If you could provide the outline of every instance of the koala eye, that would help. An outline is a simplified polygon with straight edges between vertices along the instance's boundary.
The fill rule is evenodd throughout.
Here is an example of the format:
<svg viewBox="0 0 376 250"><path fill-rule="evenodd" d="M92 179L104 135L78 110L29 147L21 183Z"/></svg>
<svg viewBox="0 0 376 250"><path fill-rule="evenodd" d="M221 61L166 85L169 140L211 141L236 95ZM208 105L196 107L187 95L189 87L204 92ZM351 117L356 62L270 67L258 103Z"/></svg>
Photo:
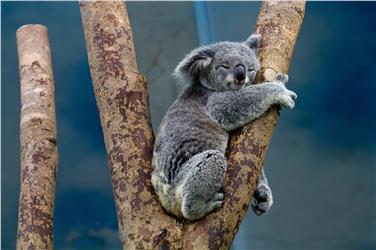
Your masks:
<svg viewBox="0 0 376 250"><path fill-rule="evenodd" d="M250 72L254 71L256 70L252 67L248 67L247 71L248 70Z"/></svg>
<svg viewBox="0 0 376 250"><path fill-rule="evenodd" d="M218 66L217 65L216 69L221 69L219 68L225 69L229 69L229 66L226 64L222 64Z"/></svg>

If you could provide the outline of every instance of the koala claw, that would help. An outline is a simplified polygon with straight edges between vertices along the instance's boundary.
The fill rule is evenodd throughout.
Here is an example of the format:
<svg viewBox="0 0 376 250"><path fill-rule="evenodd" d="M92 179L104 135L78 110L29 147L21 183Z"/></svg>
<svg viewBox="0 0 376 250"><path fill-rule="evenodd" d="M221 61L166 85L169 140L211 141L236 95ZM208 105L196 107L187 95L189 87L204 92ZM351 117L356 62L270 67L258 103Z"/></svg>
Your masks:
<svg viewBox="0 0 376 250"><path fill-rule="evenodd" d="M211 204L211 210L215 210L214 209L222 207L223 203L223 201L213 201Z"/></svg>
<svg viewBox="0 0 376 250"><path fill-rule="evenodd" d="M292 91L285 89L282 93L281 92L277 98L279 104L283 106L288 108L293 109L295 105L294 99L298 98L297 97L296 93Z"/></svg>
<svg viewBox="0 0 376 250"><path fill-rule="evenodd" d="M287 74L278 73L276 76L276 80L274 81L280 82L284 84L286 84L288 82L289 78Z"/></svg>
<svg viewBox="0 0 376 250"><path fill-rule="evenodd" d="M224 196L224 194L219 192L217 193L215 193L212 198L210 204L210 210L214 210L214 209L222 207L224 200L223 202Z"/></svg>
<svg viewBox="0 0 376 250"><path fill-rule="evenodd" d="M215 193L212 199L214 201L222 201L224 198L224 194L222 193Z"/></svg>
<svg viewBox="0 0 376 250"><path fill-rule="evenodd" d="M296 100L298 96L297 95L296 93L292 91L288 91L289 94L293 100Z"/></svg>
<svg viewBox="0 0 376 250"><path fill-rule="evenodd" d="M255 194L254 192L253 200L251 206L251 207L255 214L259 216L265 213L269 210L273 203L273 200L272 193L269 187L265 185L259 185L256 189Z"/></svg>
<svg viewBox="0 0 376 250"><path fill-rule="evenodd" d="M282 101L284 101L283 105L290 109L293 109L295 106L295 102L291 99L293 98L287 98Z"/></svg>

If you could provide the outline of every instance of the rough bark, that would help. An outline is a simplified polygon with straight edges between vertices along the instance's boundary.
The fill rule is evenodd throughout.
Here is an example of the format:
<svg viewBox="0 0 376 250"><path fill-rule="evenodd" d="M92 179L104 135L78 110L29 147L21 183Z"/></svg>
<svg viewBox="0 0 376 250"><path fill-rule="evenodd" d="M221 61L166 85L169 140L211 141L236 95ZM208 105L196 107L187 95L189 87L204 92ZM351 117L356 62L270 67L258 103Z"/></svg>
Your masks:
<svg viewBox="0 0 376 250"><path fill-rule="evenodd" d="M54 91L54 84L47 28L41 25L25 25L17 30L17 41L19 61L19 69L21 85L21 110L20 133L21 157L21 179L17 242L17 249L53 249L53 214L55 191L55 184L57 165L56 126Z"/></svg>
<svg viewBox="0 0 376 250"><path fill-rule="evenodd" d="M150 120L146 80L138 71L130 24L124 3L120 1L108 2L97 2L81 1L80 7L86 42L91 74L104 135L105 144L109 159L109 165L112 178L112 184L116 205L119 223L119 229L122 243L129 249L142 248L151 249L155 246L164 245L164 238L168 236L170 240L167 244L173 245L179 239L171 240L172 234L178 238L179 231L175 226L175 219L165 215L155 196L151 183L151 161L154 140Z"/></svg>
<svg viewBox="0 0 376 250"><path fill-rule="evenodd" d="M230 247L241 222L245 215L253 195L265 155L269 145L272 133L277 121L278 111L277 107L273 107L258 119L235 132L231 136L227 152L228 162L228 169L225 178L225 200L223 208L200 221L191 225L188 231L184 236L185 246L199 247L213 249L226 249ZM261 34L262 42L259 54L261 69L257 76L257 82L273 81L277 72L287 73L295 44L305 12L305 1L266 1L262 3L255 32Z"/></svg>
<svg viewBox="0 0 376 250"><path fill-rule="evenodd" d="M91 2L81 1L80 6L92 79L103 128L119 222L119 231L124 248L131 249L229 249L248 207L255 188L262 161L265 155L277 117L277 109L273 108L258 120L233 134L230 141L228 153L229 167L225 179L225 202L223 208L195 223L175 219L165 214L159 203L150 183L153 140L148 103L146 80L138 71L131 30L125 5L121 2ZM262 69L257 81L272 80L276 72L287 72L293 49L304 14L304 2L263 2L257 23L256 30L263 38L260 54Z"/></svg>

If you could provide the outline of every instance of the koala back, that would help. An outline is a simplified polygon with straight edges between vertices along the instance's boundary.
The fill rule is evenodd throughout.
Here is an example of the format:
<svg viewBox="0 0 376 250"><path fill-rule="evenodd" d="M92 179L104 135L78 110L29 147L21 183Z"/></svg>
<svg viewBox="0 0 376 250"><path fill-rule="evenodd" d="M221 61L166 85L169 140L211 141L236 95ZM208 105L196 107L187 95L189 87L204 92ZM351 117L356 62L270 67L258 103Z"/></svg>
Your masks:
<svg viewBox="0 0 376 250"><path fill-rule="evenodd" d="M224 153L227 145L228 135L226 131L208 115L205 108L205 104L210 91L202 87L194 85L187 88L168 110L159 128L154 148L153 157L153 166L152 183L155 190L158 195L163 206L168 212L177 216L181 216L181 191L179 187L189 170L185 167L185 163L195 155L207 150L216 149Z"/></svg>
<svg viewBox="0 0 376 250"><path fill-rule="evenodd" d="M179 176L179 172L186 161L187 161L194 155L210 149L217 149L224 152L225 150L228 136L227 132L216 122L209 116L205 106L208 97L211 91L199 86L189 86L183 93L174 103L169 109L161 123L157 136L154 148L154 156L156 168L163 171L165 178L167 184L177 185L181 179L174 178Z"/></svg>

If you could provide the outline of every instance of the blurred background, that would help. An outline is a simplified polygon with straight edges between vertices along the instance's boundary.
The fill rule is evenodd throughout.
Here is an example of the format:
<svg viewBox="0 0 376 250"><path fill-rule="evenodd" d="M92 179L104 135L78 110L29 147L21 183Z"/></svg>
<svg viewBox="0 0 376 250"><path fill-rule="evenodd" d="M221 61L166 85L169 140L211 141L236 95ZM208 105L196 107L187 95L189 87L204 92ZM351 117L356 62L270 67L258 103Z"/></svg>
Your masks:
<svg viewBox="0 0 376 250"><path fill-rule="evenodd" d="M274 205L268 214L257 218L250 209L233 244L234 249L376 249L375 189L376 98L376 2L307 2L305 17L293 56L289 72L290 80L288 86L299 94L294 111L283 110L266 158L265 167L274 196ZM116 214L102 133L92 88L78 2L1 2L1 133L1 249L15 249L19 186L19 121L20 103L18 65L15 34L18 27L31 22L48 26L55 78L59 157L55 209L55 249L121 249L118 233ZM261 2L128 2L127 6L132 26L140 71L148 78L151 111L153 126L156 131L163 115L181 90L171 78L172 70L187 52L200 45L223 40L239 41L246 39L254 27Z"/></svg>

